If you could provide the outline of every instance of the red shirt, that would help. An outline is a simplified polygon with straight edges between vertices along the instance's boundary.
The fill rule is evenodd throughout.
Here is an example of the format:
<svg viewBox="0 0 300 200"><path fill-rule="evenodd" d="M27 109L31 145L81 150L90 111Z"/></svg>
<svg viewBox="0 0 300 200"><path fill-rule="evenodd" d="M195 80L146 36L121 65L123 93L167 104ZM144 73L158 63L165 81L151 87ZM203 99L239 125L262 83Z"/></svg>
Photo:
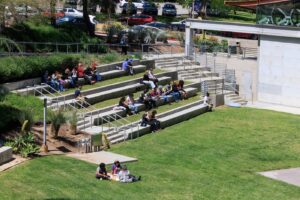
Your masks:
<svg viewBox="0 0 300 200"><path fill-rule="evenodd" d="M78 78L80 78L84 77L84 68L81 66L79 66L77 70Z"/></svg>

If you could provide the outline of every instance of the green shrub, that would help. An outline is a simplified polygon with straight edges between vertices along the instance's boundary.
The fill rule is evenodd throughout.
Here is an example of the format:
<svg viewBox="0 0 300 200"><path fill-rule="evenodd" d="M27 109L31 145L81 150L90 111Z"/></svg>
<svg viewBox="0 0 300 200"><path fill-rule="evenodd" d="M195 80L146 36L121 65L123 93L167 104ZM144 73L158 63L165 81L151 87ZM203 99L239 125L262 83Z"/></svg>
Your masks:
<svg viewBox="0 0 300 200"><path fill-rule="evenodd" d="M51 132L54 138L57 138L58 136L59 130L61 125L65 123L66 123L66 118L62 110L57 111L49 112L49 116L51 123Z"/></svg>
<svg viewBox="0 0 300 200"><path fill-rule="evenodd" d="M20 57L6 57L0 58L0 76L1 78L0 83L16 81L30 78L41 77L43 73L47 70L51 73L57 70L62 71L67 67L71 68L77 65L79 59L79 55L70 55L56 54L58 55L44 56Z"/></svg>
<svg viewBox="0 0 300 200"><path fill-rule="evenodd" d="M31 133L26 133L6 142L5 145L7 146L11 146L13 150L14 153L21 154L22 157L26 157L31 156L35 154L39 151L39 146L35 144L35 142L34 135Z"/></svg>
<svg viewBox="0 0 300 200"><path fill-rule="evenodd" d="M0 133L11 130L13 128L20 126L19 119L19 113L22 111L16 107L6 103L0 102L0 114L1 112L0 119Z"/></svg>

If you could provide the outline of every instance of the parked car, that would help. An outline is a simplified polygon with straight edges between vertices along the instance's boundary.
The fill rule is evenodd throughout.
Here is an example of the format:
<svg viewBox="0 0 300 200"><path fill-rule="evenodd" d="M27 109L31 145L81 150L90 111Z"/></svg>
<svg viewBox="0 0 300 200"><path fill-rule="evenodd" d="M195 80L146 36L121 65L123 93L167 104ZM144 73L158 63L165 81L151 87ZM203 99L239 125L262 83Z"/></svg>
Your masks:
<svg viewBox="0 0 300 200"><path fill-rule="evenodd" d="M171 29L175 31L185 31L185 20L181 20L183 21L176 22L172 22L171 25Z"/></svg>
<svg viewBox="0 0 300 200"><path fill-rule="evenodd" d="M173 4L168 3L164 5L162 9L162 15L165 16L175 16L177 15L177 11L175 5Z"/></svg>
<svg viewBox="0 0 300 200"><path fill-rule="evenodd" d="M140 14L142 15L132 15L132 16L128 18L127 23L128 21L128 25L132 26L133 25L142 25L148 23L155 21L154 20L152 16L146 15Z"/></svg>
<svg viewBox="0 0 300 200"><path fill-rule="evenodd" d="M156 5L154 3L150 2L145 2L147 3L144 3L143 7L142 14L152 15L157 16L158 14L158 9Z"/></svg>
<svg viewBox="0 0 300 200"><path fill-rule="evenodd" d="M63 9L55 9L55 13L52 14L56 17L54 18L60 18L65 16L64 11L63 13ZM49 10L47 10L43 12L42 15L47 17L51 17L51 11Z"/></svg>
<svg viewBox="0 0 300 200"><path fill-rule="evenodd" d="M85 25L84 19L81 15L81 17L68 16L67 16L60 18L56 20L56 26L61 26L68 25L70 26L77 27L82 30L87 30L86 23ZM95 18L96 17L91 15L89 16L90 20L91 24L92 24L94 29L95 29L95 27L98 22Z"/></svg>
<svg viewBox="0 0 300 200"><path fill-rule="evenodd" d="M167 33L164 31L157 28L144 25L136 25L138 26L134 26L127 31L128 37L130 43L134 43L153 44L157 42L158 41L167 42Z"/></svg>
<svg viewBox="0 0 300 200"><path fill-rule="evenodd" d="M73 8L64 8L63 11L65 14L65 16L82 17L83 15L83 13Z"/></svg>
<svg viewBox="0 0 300 200"><path fill-rule="evenodd" d="M133 4L124 3L122 9L122 14L131 14L129 15L137 14L137 7Z"/></svg>
<svg viewBox="0 0 300 200"><path fill-rule="evenodd" d="M144 0L132 0L132 2L137 8L138 9L142 9L145 2ZM120 0L120 7L122 8L125 3L128 3L128 0Z"/></svg>
<svg viewBox="0 0 300 200"><path fill-rule="evenodd" d="M152 23L148 23L144 25L149 26L161 29L162 30L166 30L170 28L171 27L167 24L160 22L150 22Z"/></svg>

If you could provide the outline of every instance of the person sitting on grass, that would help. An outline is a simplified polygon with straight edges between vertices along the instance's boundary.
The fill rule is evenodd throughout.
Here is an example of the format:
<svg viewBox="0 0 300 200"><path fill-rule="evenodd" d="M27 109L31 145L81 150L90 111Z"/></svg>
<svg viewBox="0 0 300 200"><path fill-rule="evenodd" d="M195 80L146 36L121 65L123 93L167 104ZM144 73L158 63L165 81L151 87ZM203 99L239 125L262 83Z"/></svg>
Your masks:
<svg viewBox="0 0 300 200"><path fill-rule="evenodd" d="M129 183L139 181L141 180L141 176L140 176L137 178L133 175L130 174L129 170L128 170L126 165L123 165L123 166L119 173L118 174L119 181L122 183Z"/></svg>
<svg viewBox="0 0 300 200"><path fill-rule="evenodd" d="M115 163L112 165L112 170L111 174L114 175L119 175L117 174L121 171L122 167L119 161L117 160L113 162Z"/></svg>
<svg viewBox="0 0 300 200"><path fill-rule="evenodd" d="M111 180L111 178L108 174L107 176L107 172L106 167L104 163L100 163L98 167L97 166L96 175L96 179L103 180Z"/></svg>

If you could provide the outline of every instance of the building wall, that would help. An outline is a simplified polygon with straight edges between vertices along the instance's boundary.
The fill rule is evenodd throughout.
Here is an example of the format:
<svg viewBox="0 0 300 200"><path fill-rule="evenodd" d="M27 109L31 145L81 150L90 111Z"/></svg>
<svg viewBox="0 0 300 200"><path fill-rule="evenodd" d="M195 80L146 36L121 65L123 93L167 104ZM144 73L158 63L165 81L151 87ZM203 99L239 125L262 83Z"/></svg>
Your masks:
<svg viewBox="0 0 300 200"><path fill-rule="evenodd" d="M260 47L258 75L258 100L264 102L279 104L290 106L300 107L300 55L299 57L300 49L300 40L296 38L279 37L269 36L261 36Z"/></svg>

